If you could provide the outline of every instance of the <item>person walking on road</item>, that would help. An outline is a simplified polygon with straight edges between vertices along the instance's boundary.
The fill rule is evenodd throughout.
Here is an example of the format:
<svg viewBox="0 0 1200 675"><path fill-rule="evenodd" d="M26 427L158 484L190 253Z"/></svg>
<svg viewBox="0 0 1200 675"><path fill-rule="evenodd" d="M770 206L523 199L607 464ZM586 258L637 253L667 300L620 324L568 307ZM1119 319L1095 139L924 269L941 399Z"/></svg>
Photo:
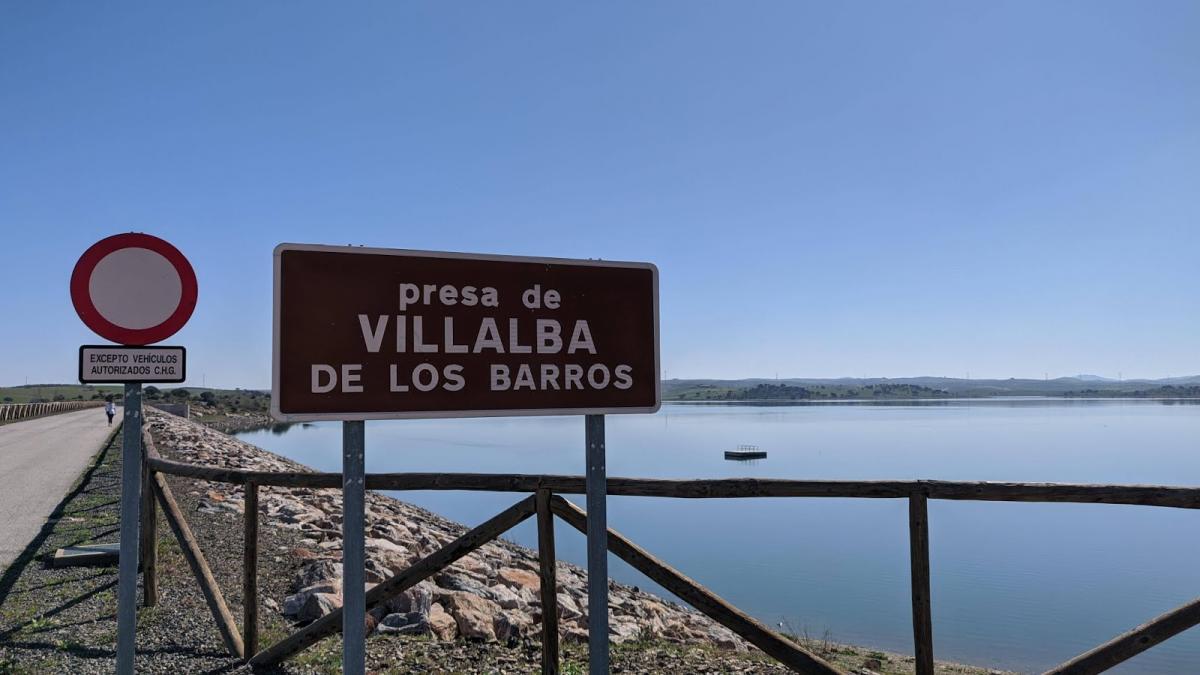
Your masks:
<svg viewBox="0 0 1200 675"><path fill-rule="evenodd" d="M116 410L113 399L110 395L106 400L105 408L104 409L108 419L109 426L112 425Z"/></svg>

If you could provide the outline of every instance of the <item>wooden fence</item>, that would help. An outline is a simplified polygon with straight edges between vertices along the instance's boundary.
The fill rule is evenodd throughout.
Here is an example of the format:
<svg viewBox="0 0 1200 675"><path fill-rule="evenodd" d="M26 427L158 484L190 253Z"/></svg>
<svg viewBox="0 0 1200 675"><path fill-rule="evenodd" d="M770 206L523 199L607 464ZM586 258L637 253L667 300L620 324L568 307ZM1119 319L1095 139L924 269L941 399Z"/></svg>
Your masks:
<svg viewBox="0 0 1200 675"><path fill-rule="evenodd" d="M183 463L160 457L149 434L145 435L143 541L154 541L154 501L158 502L199 584L228 652L256 667L278 664L342 628L342 610L336 610L260 651L258 643L257 536L259 523L258 488L265 486L292 488L341 488L341 474L309 472L262 472ZM1159 486L927 481L812 481L749 479L679 480L609 478L609 495L696 499L721 498L858 498L907 499L909 508L912 613L916 675L934 674L927 504L930 499L992 501L1121 504L1200 509L1200 488ZM453 490L531 493L515 504L366 592L367 612L440 571L536 514L538 526L543 673L559 672L557 612L544 610L556 605L554 517L586 533L586 512L559 495L585 493L583 476L503 474L385 473L366 476L368 490ZM243 622L240 630L162 474L242 485L246 492L244 554ZM842 672L791 638L775 632L610 528L608 550L702 613L799 673L832 674ZM1200 597L1047 671L1047 675L1100 673L1199 623ZM144 546L144 604L153 605L157 597L155 547ZM375 622L368 613L364 619L370 634Z"/></svg>
<svg viewBox="0 0 1200 675"><path fill-rule="evenodd" d="M77 410L87 408L104 406L104 401L59 401L51 402L20 404L0 404L0 422L12 421Z"/></svg>

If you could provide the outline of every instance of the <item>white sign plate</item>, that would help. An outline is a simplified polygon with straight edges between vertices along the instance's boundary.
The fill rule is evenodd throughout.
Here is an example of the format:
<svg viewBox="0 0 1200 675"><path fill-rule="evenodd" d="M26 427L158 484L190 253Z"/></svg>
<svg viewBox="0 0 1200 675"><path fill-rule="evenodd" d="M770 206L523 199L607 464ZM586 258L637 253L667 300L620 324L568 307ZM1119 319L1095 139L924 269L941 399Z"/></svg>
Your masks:
<svg viewBox="0 0 1200 675"><path fill-rule="evenodd" d="M145 347L135 346L94 345L82 345L79 351L79 382L84 383L112 383L141 382L182 383L186 377L186 349L181 346Z"/></svg>

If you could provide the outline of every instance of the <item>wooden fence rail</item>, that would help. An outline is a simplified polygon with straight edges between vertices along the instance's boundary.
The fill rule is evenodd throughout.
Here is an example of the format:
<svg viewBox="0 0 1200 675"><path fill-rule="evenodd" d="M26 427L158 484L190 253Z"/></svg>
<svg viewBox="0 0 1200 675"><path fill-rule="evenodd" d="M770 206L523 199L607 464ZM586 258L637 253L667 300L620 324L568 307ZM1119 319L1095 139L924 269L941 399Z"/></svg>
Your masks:
<svg viewBox="0 0 1200 675"><path fill-rule="evenodd" d="M762 479L749 478L678 480L612 477L607 480L608 496L631 496L704 499L721 498L795 498L800 497L905 499L919 493L930 499L979 501L1047 502L1139 505L1195 509L1200 508L1200 488L1184 486L942 481L932 480L869 481ZM541 488L560 494L586 494L583 476L561 475L440 473L374 473L366 476L366 488L373 490L409 491L413 490L514 492L534 493ZM253 482L261 486L300 488L341 488L341 474L321 472L263 472L192 464L155 457L147 460L153 470L180 476L234 484Z"/></svg>
<svg viewBox="0 0 1200 675"><path fill-rule="evenodd" d="M260 487L341 488L341 474L309 472L264 472L190 464L161 458L147 433L145 463L148 480L206 598L229 653L248 660L252 667L275 665L342 629L342 610L336 610L258 652L257 545L259 522L258 495ZM609 495L676 498L832 497L908 499L915 664L916 675L933 675L933 627L930 596L928 499L992 501L1119 504L1200 509L1200 488L1150 485L1098 485L996 482L914 481L810 481L747 479L679 480L608 478ZM455 490L532 493L521 501L369 590L366 599L368 628L374 627L369 613L386 600L428 578L535 514L538 522L543 673L558 673L558 635L553 516L586 532L586 513L559 494L585 494L583 476L505 474L368 473L366 487L377 490ZM243 485L246 495L243 587L244 623L240 634L162 474ZM766 627L613 530L608 530L608 550L689 604L797 672L827 675L840 671L793 640ZM1049 671L1047 675L1100 673L1185 630L1200 623L1199 599L1165 614ZM144 560L147 586L155 585L155 563L149 557Z"/></svg>
<svg viewBox="0 0 1200 675"><path fill-rule="evenodd" d="M1103 672L1164 641L1200 623L1200 599L1196 599L1127 632L1100 646L1050 670L1044 675L1083 675Z"/></svg>
<svg viewBox="0 0 1200 675"><path fill-rule="evenodd" d="M24 404L0 404L0 422L13 421L78 410L103 406L105 401L58 401L54 402L28 403Z"/></svg>

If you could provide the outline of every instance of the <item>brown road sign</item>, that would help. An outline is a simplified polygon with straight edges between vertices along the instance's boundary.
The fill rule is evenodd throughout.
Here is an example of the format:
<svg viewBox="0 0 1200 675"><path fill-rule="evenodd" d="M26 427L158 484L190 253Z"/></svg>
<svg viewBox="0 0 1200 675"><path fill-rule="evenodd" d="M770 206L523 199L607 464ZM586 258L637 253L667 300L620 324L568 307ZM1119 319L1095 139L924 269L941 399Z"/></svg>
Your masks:
<svg viewBox="0 0 1200 675"><path fill-rule="evenodd" d="M273 416L283 421L655 412L660 405L658 335L657 270L652 264L286 244L275 249L273 388Z"/></svg>

